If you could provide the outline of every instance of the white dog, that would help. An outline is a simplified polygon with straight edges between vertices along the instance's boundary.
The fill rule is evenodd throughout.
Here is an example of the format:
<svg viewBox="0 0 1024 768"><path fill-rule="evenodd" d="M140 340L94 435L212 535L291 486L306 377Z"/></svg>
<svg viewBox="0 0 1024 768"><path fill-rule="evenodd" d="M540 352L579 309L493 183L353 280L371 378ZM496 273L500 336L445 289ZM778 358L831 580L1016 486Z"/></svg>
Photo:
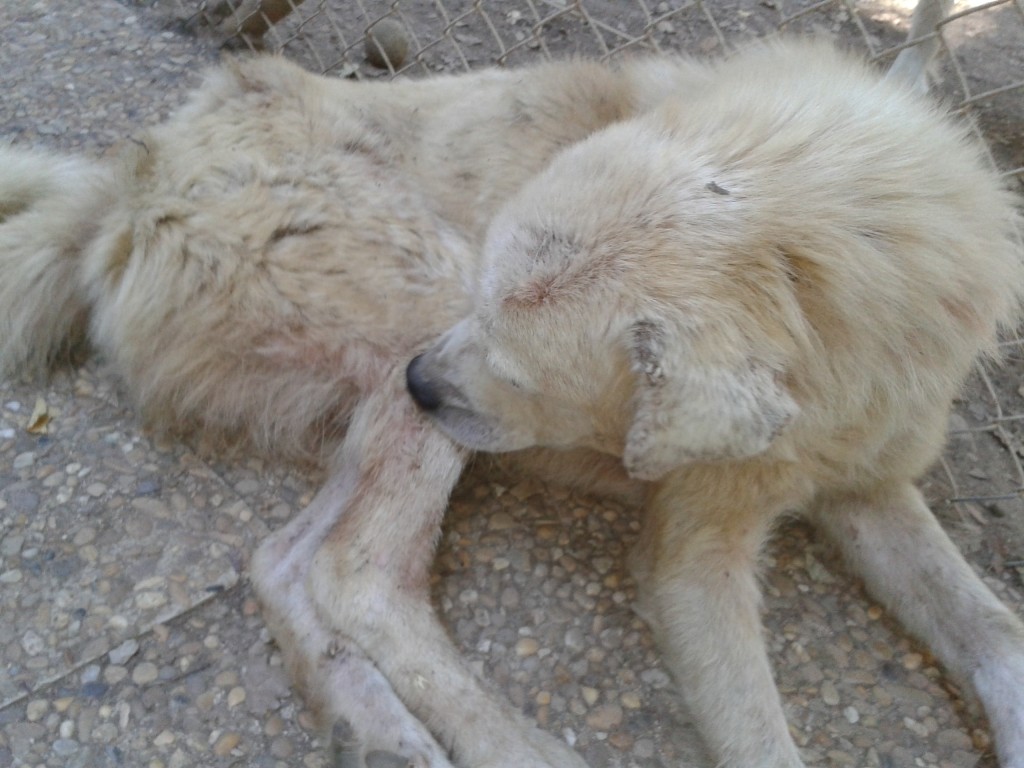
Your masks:
<svg viewBox="0 0 1024 768"><path fill-rule="evenodd" d="M323 452L331 476L310 507L262 545L251 563L252 578L295 682L348 743L342 764L533 768L583 765L568 747L511 712L470 674L430 608L426 580L441 517L470 448L497 452L540 445L561 450L548 472L568 482L617 481L646 495L644 531L633 561L645 608L685 697L722 766L799 766L761 641L755 562L778 516L800 508L832 536L874 593L977 691L986 706L1004 768L1024 768L1024 625L984 587L939 528L912 483L940 449L951 400L977 356L992 351L998 327L1015 324L1024 278L1014 243L1015 205L958 130L929 104L827 46L789 41L714 63L648 59L613 68L584 62L391 84L359 84L312 76L275 57L236 62L215 71L180 114L127 148L111 167L14 150L0 152L0 371L42 369L84 336L115 364L145 417L157 427L197 429L251 442L281 459Z"/></svg>

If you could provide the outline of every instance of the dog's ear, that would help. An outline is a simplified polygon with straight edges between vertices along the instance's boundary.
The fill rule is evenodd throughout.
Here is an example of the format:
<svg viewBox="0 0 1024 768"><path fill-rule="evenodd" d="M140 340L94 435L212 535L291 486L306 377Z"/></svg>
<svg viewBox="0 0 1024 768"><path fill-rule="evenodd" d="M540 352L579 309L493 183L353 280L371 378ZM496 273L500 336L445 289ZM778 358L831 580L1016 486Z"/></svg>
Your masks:
<svg viewBox="0 0 1024 768"><path fill-rule="evenodd" d="M687 351L690 345L686 337L675 338L664 324L646 320L635 323L631 328L630 349L638 379L633 422L627 435L623 461L629 475L635 479L656 480L678 466L692 461L748 458L767 450L778 434L799 413L799 406L779 384L775 372L766 366L751 362L739 367L701 365Z"/></svg>

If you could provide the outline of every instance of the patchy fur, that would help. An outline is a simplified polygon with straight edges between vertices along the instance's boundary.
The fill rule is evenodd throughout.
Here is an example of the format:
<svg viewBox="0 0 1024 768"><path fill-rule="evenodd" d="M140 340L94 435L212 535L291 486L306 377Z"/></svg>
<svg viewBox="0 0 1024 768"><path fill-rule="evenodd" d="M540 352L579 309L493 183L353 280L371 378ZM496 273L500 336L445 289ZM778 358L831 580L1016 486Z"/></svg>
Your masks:
<svg viewBox="0 0 1024 768"><path fill-rule="evenodd" d="M647 498L643 535L632 559L645 610L712 749L725 766L798 766L760 637L755 563L777 516L801 507L837 540L869 585L952 669L972 681L990 712L1004 768L1024 768L1024 627L978 580L935 524L911 482L938 453L951 399L974 360L992 349L998 327L1016 322L1022 278L1012 239L1014 205L960 133L929 104L826 46L789 41L711 65L676 59L636 60L614 68L584 61L381 85L312 76L276 57L239 60L216 69L177 116L132 143L108 166L6 148L0 154L0 372L40 371L83 336L108 357L150 423L246 440L281 460L312 455L326 462L330 477L310 506L260 546L251 563L252 578L293 679L324 719L346 737L346 755L382 751L417 768L582 768L580 757L491 694L464 664L429 606L428 570L445 505L470 449L533 449L522 460L560 480ZM406 393L408 387L442 429L434 429Z"/></svg>

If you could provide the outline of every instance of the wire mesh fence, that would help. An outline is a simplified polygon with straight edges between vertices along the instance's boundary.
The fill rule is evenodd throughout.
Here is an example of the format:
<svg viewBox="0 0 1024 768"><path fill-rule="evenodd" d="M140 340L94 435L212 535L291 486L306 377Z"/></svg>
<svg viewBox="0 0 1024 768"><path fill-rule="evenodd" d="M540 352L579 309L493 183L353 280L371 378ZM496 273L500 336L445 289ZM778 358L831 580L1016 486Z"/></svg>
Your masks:
<svg viewBox="0 0 1024 768"><path fill-rule="evenodd" d="M191 28L229 45L280 51L319 72L343 76L374 77L472 69L491 64L510 65L559 56L584 55L607 58L630 53L676 51L705 54L731 50L754 38L790 31L830 35L886 65L905 45L913 0L158 0ZM940 92L965 113L985 136L998 166L1007 173L1024 179L1024 155L1017 140L987 129L986 118L997 114L1024 120L1024 0L971 0L958 6L938 27L940 54L936 75Z"/></svg>
<svg viewBox="0 0 1024 768"><path fill-rule="evenodd" d="M515 65L541 59L581 55L607 58L651 52L682 52L699 55L728 52L756 38L791 32L825 35L863 52L885 67L906 45L913 0L504 0L152 0L159 7L198 34L225 46L278 51L314 70L340 77L372 78L460 71L491 65ZM977 370L950 424L951 441L940 467L924 483L932 501L951 501L945 508L951 520L990 539L991 567L1024 569L1024 386L1024 344L1018 337L1005 342L1005 363L997 368ZM934 32L941 46L933 74L934 89L966 118L984 140L994 164L1012 184L1024 187L1024 0L971 0L957 5Z"/></svg>

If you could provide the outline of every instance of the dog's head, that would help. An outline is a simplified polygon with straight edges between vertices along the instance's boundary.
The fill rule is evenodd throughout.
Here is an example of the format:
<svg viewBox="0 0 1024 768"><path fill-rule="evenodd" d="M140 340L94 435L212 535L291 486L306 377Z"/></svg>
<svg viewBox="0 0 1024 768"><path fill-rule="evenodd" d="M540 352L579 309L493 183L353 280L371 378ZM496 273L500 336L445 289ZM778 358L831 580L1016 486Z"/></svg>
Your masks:
<svg viewBox="0 0 1024 768"><path fill-rule="evenodd" d="M510 202L492 224L487 240L475 310L408 366L409 393L443 431L468 448L494 452L533 447L588 447L620 456L632 477L653 480L686 462L749 457L764 452L799 409L782 383L790 346L777 289L787 281L771 259L744 251L752 242L740 193L714 177L666 137L629 122L606 130L566 152Z"/></svg>

